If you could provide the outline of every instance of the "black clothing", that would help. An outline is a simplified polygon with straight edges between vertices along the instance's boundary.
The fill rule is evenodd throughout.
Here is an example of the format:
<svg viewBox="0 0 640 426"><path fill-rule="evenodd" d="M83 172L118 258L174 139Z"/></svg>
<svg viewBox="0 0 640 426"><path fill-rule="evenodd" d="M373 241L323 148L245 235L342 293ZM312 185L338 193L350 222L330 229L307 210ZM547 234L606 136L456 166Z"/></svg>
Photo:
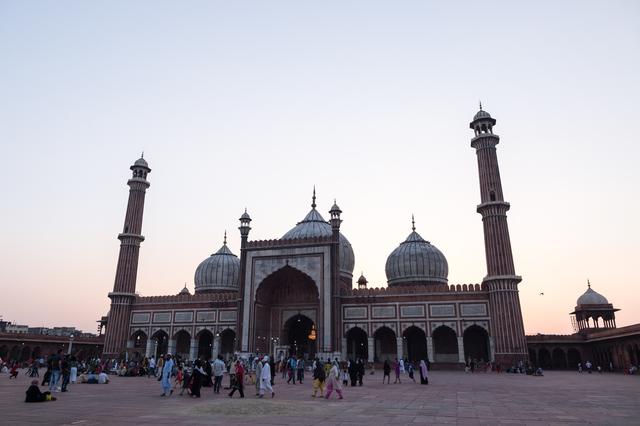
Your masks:
<svg viewBox="0 0 640 426"><path fill-rule="evenodd" d="M25 402L45 402L47 395L50 395L50 392L42 393L37 385L32 385L26 390L26 397Z"/></svg>

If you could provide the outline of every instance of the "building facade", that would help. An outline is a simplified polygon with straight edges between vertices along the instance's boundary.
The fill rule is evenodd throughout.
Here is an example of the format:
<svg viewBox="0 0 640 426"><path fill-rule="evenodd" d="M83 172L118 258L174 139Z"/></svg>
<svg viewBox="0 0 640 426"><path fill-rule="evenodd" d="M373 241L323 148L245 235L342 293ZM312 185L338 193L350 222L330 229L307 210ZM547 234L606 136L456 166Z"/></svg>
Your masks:
<svg viewBox="0 0 640 426"><path fill-rule="evenodd" d="M139 356L176 352L188 358L235 354L270 353L277 357L291 353L306 356L353 358L361 357L373 362L396 358L429 359L436 367L459 366L470 359L494 361L506 365L527 360L528 356L518 292L521 279L515 272L506 215L510 205L504 200L496 152L499 137L492 131L497 121L481 108L469 125L475 134L470 141L477 154L481 201L477 208L483 222L487 274L479 284L451 285L448 281L448 265L444 254L417 232L414 222L408 236L389 256L386 263L387 288L369 288L365 277L361 276L353 287L354 251L342 230L342 212L335 202L328 212L329 220L324 219L316 203L315 188L309 213L290 230L275 240L250 241L251 219L246 210L240 217L240 257L228 250L225 234L221 248L203 261L196 269L194 295L185 288L175 295L142 297L135 294L139 248L144 239L141 233L144 201L151 169L142 157L131 168L133 175L128 182L130 193L123 231L118 237L121 243L113 291L109 293L111 307L107 320L104 352L109 356Z"/></svg>
<svg viewBox="0 0 640 426"><path fill-rule="evenodd" d="M575 333L568 335L545 335L541 334L526 336L527 340L531 362L546 369L577 369L579 364L585 365L588 360L596 367L601 367L603 371L630 371L631 368L640 366L640 324L634 324L618 328L615 319L615 314L618 310L602 295L592 289L588 282L588 288L577 300L575 309L570 314Z"/></svg>

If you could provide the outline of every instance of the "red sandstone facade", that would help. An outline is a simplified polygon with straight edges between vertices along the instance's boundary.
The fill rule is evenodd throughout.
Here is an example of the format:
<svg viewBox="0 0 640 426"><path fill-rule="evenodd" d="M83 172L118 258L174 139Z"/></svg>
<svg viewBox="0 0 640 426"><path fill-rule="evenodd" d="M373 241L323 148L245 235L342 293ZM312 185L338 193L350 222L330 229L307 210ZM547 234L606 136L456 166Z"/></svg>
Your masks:
<svg viewBox="0 0 640 426"><path fill-rule="evenodd" d="M109 356L139 356L175 352L189 358L236 353L269 353L279 356L293 352L306 356L363 358L373 361L396 358L429 359L436 366L459 366L471 359L511 364L528 359L518 292L520 277L515 274L506 216L509 206L503 199L496 152L498 136L493 133L494 119L481 109L470 125L476 134L471 143L477 152L482 202L476 210L482 215L485 237L487 273L481 284L449 285L447 281L448 267L445 256L415 231L389 256L386 267L389 287L374 289L366 288L366 279L361 276L357 289L353 289L353 249L342 233L342 212L335 202L329 211L330 219L326 222L316 209L315 190L311 212L282 238L264 241L249 241L251 217L245 212L240 219L241 250L239 259L224 246L202 262L196 271L194 295L185 288L176 296L141 297L134 294L141 233L142 217L149 167L142 158L131 167L135 175L127 182L131 188L120 252L108 319L104 352Z"/></svg>

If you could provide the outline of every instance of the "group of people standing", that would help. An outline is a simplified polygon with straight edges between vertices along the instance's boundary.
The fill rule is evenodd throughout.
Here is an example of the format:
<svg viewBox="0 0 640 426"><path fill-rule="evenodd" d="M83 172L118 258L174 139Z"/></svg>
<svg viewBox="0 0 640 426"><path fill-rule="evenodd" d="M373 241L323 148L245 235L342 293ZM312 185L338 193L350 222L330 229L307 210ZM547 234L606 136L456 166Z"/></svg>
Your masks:
<svg viewBox="0 0 640 426"><path fill-rule="evenodd" d="M415 370L414 363L405 359L398 360L397 357L391 364L388 359L384 361L383 368L383 384L385 383L390 384L391 369L393 369L395 375L395 379L394 383L401 383L401 374L408 373L408 377L416 384L415 375ZM419 363L420 384L428 385L428 361L422 359Z"/></svg>

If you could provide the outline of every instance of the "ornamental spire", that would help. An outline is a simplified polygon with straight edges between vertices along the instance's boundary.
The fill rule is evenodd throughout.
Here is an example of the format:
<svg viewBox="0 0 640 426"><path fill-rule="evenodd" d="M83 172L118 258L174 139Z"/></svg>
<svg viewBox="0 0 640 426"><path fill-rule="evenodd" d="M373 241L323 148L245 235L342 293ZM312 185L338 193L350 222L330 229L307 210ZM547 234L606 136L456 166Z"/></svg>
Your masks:
<svg viewBox="0 0 640 426"><path fill-rule="evenodd" d="M415 224L415 219L413 213L412 216L412 230L414 233L416 229Z"/></svg>
<svg viewBox="0 0 640 426"><path fill-rule="evenodd" d="M316 207L316 193L315 186L314 184L313 188L312 205L311 205L314 210Z"/></svg>
<svg viewBox="0 0 640 426"><path fill-rule="evenodd" d="M589 290L591 288L590 285L590 280L589 279L587 280L588 286Z"/></svg>
<svg viewBox="0 0 640 426"><path fill-rule="evenodd" d="M479 101L479 110L482 111L483 110L481 101Z"/></svg>
<svg viewBox="0 0 640 426"><path fill-rule="evenodd" d="M227 243L227 232L225 229L224 234L223 246L224 244L226 247Z"/></svg>

